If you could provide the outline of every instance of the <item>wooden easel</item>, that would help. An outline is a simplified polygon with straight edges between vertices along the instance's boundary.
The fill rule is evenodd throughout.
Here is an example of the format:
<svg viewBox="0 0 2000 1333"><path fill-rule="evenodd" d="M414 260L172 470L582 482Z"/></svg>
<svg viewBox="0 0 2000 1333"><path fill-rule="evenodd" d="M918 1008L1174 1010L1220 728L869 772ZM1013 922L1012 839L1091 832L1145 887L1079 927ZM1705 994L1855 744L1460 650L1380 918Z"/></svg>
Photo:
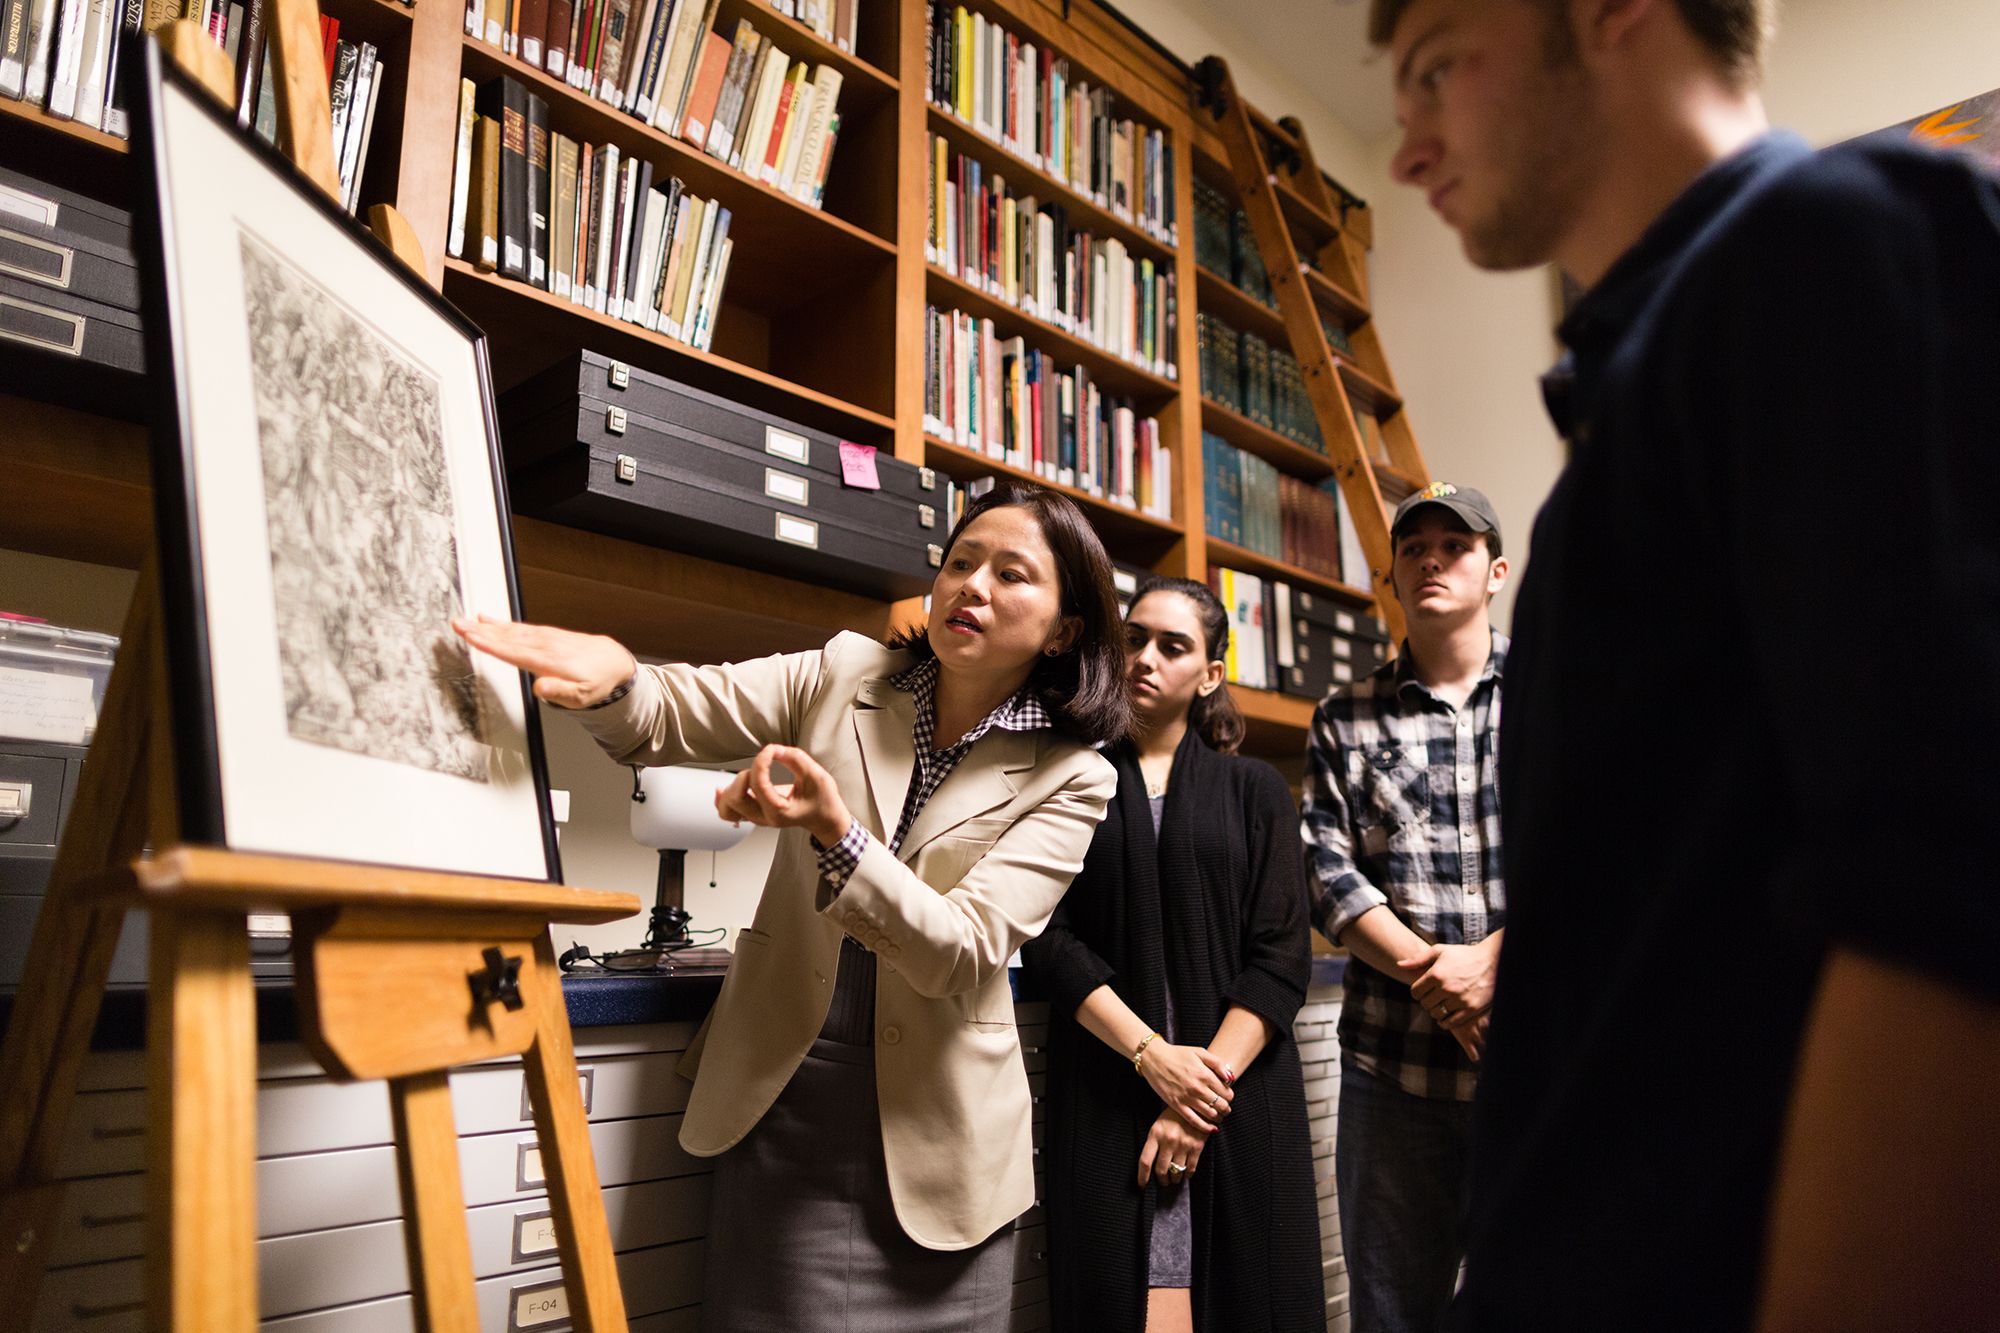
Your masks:
<svg viewBox="0 0 2000 1333"><path fill-rule="evenodd" d="M126 910L142 906L152 917L148 1018L148 1302L152 1327L177 1333L239 1333L258 1324L255 1205L256 1030L246 915L279 910L292 914L301 1039L337 1078L388 1080L418 1329L474 1332L479 1327L447 1069L475 1061L520 1054L546 1173L567 1297L577 1329L621 1333L627 1324L588 1134L550 924L614 921L639 910L636 896L526 882L270 857L176 844L180 832L157 572L150 557L142 567L95 736L61 845L0 1056L0 1286L15 1314L33 1310L63 1185L54 1178L62 1136ZM312 0L272 0L273 77L278 78L281 145L311 178L337 197L323 62ZM182 21L159 34L169 53L226 104L233 97L227 59L197 25ZM401 215L378 205L370 225L421 274L423 256Z"/></svg>

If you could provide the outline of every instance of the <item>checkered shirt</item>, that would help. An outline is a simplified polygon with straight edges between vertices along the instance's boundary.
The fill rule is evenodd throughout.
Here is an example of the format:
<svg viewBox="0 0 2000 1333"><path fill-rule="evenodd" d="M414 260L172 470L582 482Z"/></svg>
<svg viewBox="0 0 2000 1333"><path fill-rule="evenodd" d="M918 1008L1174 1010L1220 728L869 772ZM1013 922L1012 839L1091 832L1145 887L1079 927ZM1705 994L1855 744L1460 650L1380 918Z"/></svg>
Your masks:
<svg viewBox="0 0 2000 1333"><path fill-rule="evenodd" d="M1309 858L1314 921L1330 941L1371 908L1386 904L1404 923L1429 942L1469 945L1505 926L1497 777L1501 684L1508 640L1496 632L1487 666L1463 709L1455 709L1410 674L1408 650L1364 679L1330 694L1316 709L1309 738L1302 825ZM1412 1094L1438 1100L1471 1100L1476 1070L1453 1038L1412 997L1407 979L1388 977L1353 958L1346 969L1339 1033L1344 1058Z"/></svg>
<svg viewBox="0 0 2000 1333"><path fill-rule="evenodd" d="M908 830L944 781L981 737L994 728L1019 732L1040 730L1052 722L1044 705L1022 689L998 706L950 747L934 752L936 691L940 668L936 658L927 658L890 679L891 686L915 696L916 720L913 735L916 767L897 826L888 845L892 854L898 852ZM839 893L857 866L872 836L857 819L838 842L819 851L818 868L834 894Z"/></svg>

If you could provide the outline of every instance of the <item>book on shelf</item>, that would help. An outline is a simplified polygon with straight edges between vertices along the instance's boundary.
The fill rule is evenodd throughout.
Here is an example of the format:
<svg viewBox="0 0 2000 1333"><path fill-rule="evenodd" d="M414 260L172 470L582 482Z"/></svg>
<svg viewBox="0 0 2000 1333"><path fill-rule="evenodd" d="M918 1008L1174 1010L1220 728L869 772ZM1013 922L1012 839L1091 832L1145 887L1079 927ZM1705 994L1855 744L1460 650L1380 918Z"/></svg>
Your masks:
<svg viewBox="0 0 2000 1333"><path fill-rule="evenodd" d="M1156 266L1150 257L1134 257L1120 240L1070 225L1064 204L1015 193L1002 174L988 171L978 159L954 151L942 136L931 135L927 153L927 259L962 280L1121 359L1162 377L1177 378L1177 281L1170 267Z"/></svg>
<svg viewBox="0 0 2000 1333"><path fill-rule="evenodd" d="M101 0L0 0L0 97L32 103L54 117L122 138L129 137L125 82L132 66L120 57L121 50L166 23L185 18L195 21L231 61L237 123L274 142L276 133L275 92L271 76L264 0ZM331 148L340 183L339 200L351 213L358 208L361 182L387 72L373 43L340 41L336 19L321 17L321 36L328 81Z"/></svg>
<svg viewBox="0 0 2000 1333"><path fill-rule="evenodd" d="M475 117L470 163L459 164L468 175L467 242L475 267L486 272L499 267L500 124L490 116L479 115Z"/></svg>
<svg viewBox="0 0 2000 1333"><path fill-rule="evenodd" d="M1007 152L1054 177L1139 230L1171 245L1177 241L1173 146L1163 131L1120 115L1108 89L1074 76L1069 61L964 7L933 0L927 9L927 94L932 104Z"/></svg>
<svg viewBox="0 0 2000 1333"><path fill-rule="evenodd" d="M470 0L465 18L468 33L724 163L747 176L814 207L822 207L829 165L840 126L841 71L828 65L793 59L747 18L736 21L731 37L714 31L720 0L491 0ZM814 18L828 27L840 21L834 5L813 3Z"/></svg>
<svg viewBox="0 0 2000 1333"><path fill-rule="evenodd" d="M924 428L934 436L1049 481L1075 488L1120 506L1170 521L1172 513L1172 460L1155 419L1140 416L1129 401L1105 394L1082 366L1065 367L1020 337L1002 338L989 320L933 306L926 309Z"/></svg>
<svg viewBox="0 0 2000 1333"><path fill-rule="evenodd" d="M459 116L454 159L454 173L451 209L447 240L447 254L453 258L464 258L470 191L469 171L471 163L473 130L477 120L476 101L476 86L472 80L461 78L460 83Z"/></svg>
<svg viewBox="0 0 2000 1333"><path fill-rule="evenodd" d="M704 350L710 347L733 251L730 208L692 195L677 176L660 181L652 159L622 152L616 144L591 145L546 130L546 112L524 91L529 149L516 170L510 170L504 125L490 110L505 112L512 96L504 76L478 88L468 150L455 165L453 190L466 196L465 246L474 264L592 310ZM519 225L527 258L517 273L506 267L508 226Z"/></svg>
<svg viewBox="0 0 2000 1333"><path fill-rule="evenodd" d="M1204 431L1202 437L1204 472L1204 526L1208 535L1333 581L1342 581L1339 510L1333 493L1285 473L1269 462L1232 445L1218 435Z"/></svg>

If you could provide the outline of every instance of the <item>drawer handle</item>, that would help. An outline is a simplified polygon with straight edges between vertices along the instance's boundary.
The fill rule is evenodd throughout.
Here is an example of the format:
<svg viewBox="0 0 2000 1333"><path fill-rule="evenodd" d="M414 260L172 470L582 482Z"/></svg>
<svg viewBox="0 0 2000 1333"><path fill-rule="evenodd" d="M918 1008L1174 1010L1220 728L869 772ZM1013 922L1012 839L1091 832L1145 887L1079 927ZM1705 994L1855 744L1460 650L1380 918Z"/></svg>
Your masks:
<svg viewBox="0 0 2000 1333"><path fill-rule="evenodd" d="M103 1217L85 1214L79 1220L79 1224L87 1231L106 1227L130 1225L144 1221L146 1215L142 1212Z"/></svg>
<svg viewBox="0 0 2000 1333"><path fill-rule="evenodd" d="M43 252L53 258L53 273L50 266L32 267L0 258L0 272L13 274L40 284L66 290L70 286L74 254L73 248L58 245L5 228L0 228L0 241L10 242L33 251Z"/></svg>
<svg viewBox="0 0 2000 1333"><path fill-rule="evenodd" d="M144 1308L144 1301L130 1301L109 1305L87 1305L73 1302L70 1307L73 1316L79 1319L97 1319L119 1314L137 1312Z"/></svg>
<svg viewBox="0 0 2000 1333"><path fill-rule="evenodd" d="M34 346L78 356L82 354L86 321L84 317L0 295L0 337ZM36 323L44 324L43 328L34 327Z"/></svg>
<svg viewBox="0 0 2000 1333"><path fill-rule="evenodd" d="M93 1140L100 1142L114 1140L141 1137L145 1131L143 1125L114 1127L92 1126L91 1133Z"/></svg>

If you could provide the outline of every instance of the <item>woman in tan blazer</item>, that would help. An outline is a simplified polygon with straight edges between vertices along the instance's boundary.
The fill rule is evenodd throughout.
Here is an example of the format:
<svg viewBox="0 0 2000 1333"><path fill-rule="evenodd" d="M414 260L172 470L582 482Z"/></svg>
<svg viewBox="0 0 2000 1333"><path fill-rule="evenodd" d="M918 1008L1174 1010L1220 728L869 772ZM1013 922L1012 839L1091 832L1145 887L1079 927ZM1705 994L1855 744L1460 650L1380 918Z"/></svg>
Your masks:
<svg viewBox="0 0 2000 1333"><path fill-rule="evenodd" d="M1043 928L1079 867L1116 784L1111 766L1090 747L1122 736L1130 715L1109 559L1072 503L1040 488L1003 486L974 502L947 542L926 625L883 644L842 633L820 650L715 667L642 666L613 639L486 620L457 626L470 643L537 675L536 694L578 716L613 759L634 764L751 760L717 799L718 813L783 830L752 926L744 930L719 997L682 1070L696 1079L680 1136L690 1153L717 1157L704 1304L705 1329L1004 1330L1011 1306L1011 1221L1034 1203L1029 1091L1013 1018L1008 959Z"/></svg>

